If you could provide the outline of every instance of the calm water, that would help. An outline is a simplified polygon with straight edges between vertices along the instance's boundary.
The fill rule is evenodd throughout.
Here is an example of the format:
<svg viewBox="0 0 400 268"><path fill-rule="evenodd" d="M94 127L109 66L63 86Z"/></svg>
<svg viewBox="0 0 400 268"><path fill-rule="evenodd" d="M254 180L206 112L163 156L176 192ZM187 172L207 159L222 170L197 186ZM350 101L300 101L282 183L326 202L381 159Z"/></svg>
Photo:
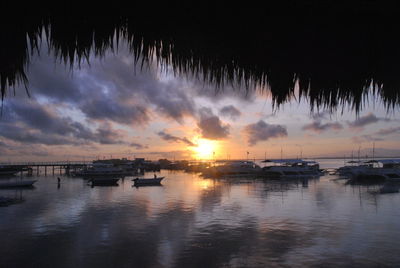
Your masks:
<svg viewBox="0 0 400 268"><path fill-rule="evenodd" d="M317 180L286 182L245 179L216 180L204 179L195 174L164 171L160 174L166 176L162 186L133 188L130 178L120 181L118 187L89 187L82 179L62 177L61 187L57 187L56 176L39 177L35 188L21 191L11 190L0 190L0 196L21 197L25 202L0 208L0 267L202 267L329 266L398 266L400 261L400 194L373 194L380 186L350 186L332 176L324 176ZM331 160L322 162L320 167L333 167L341 165L342 161Z"/></svg>

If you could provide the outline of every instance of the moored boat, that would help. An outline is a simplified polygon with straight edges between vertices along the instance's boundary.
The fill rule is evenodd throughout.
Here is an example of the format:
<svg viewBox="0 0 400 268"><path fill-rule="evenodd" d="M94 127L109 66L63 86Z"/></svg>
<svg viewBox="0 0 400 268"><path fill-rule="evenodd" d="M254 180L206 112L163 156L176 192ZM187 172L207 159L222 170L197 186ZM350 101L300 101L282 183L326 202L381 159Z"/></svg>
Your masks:
<svg viewBox="0 0 400 268"><path fill-rule="evenodd" d="M100 177L116 177L121 178L129 174L122 169L116 167L112 164L98 163L94 163L87 168L73 173L74 176L87 178Z"/></svg>
<svg viewBox="0 0 400 268"><path fill-rule="evenodd" d="M358 165L350 166L345 166L338 169L338 174L343 175L347 175L349 179L362 180L400 180L400 159L380 159L382 160L377 160L359 161Z"/></svg>
<svg viewBox="0 0 400 268"><path fill-rule="evenodd" d="M281 159L279 160L266 160L262 161L263 163L274 164L267 166L263 167L260 175L269 178L305 178L318 177L324 173L319 169L319 164L315 161L311 161L299 159Z"/></svg>
<svg viewBox="0 0 400 268"><path fill-rule="evenodd" d="M33 186L33 184L38 180L13 180L9 181L1 181L0 184L0 188L6 188L23 187L28 187Z"/></svg>
<svg viewBox="0 0 400 268"><path fill-rule="evenodd" d="M215 165L204 169L202 173L204 177L213 177L226 176L239 175L243 176L248 175L257 175L261 171L261 167L251 161L241 161L236 160L232 161L216 161Z"/></svg>
<svg viewBox="0 0 400 268"><path fill-rule="evenodd" d="M162 180L166 177L155 177L153 178L136 178L131 180L134 182L134 186L147 185L160 185Z"/></svg>
<svg viewBox="0 0 400 268"><path fill-rule="evenodd" d="M12 176L17 174L18 172L22 171L22 168L14 166L6 166L2 165L1 167L0 165L0 176Z"/></svg>
<svg viewBox="0 0 400 268"><path fill-rule="evenodd" d="M119 178L111 177L94 177L89 179L88 182L90 182L92 186L101 185L117 185Z"/></svg>

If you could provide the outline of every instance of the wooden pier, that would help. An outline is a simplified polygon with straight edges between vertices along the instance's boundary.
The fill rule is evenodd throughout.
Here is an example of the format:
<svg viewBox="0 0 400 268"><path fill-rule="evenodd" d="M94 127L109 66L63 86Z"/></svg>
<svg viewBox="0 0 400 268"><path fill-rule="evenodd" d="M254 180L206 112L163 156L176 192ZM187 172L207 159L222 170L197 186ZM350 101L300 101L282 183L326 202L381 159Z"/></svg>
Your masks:
<svg viewBox="0 0 400 268"><path fill-rule="evenodd" d="M0 165L5 166L14 167L21 170L21 174L24 172L28 172L28 175L35 175L39 176L40 174L49 175L57 175L55 174L63 175L61 174L70 175L70 171L75 171L81 168L86 168L90 163L86 162L72 161L65 162L30 162L8 163L0 163Z"/></svg>

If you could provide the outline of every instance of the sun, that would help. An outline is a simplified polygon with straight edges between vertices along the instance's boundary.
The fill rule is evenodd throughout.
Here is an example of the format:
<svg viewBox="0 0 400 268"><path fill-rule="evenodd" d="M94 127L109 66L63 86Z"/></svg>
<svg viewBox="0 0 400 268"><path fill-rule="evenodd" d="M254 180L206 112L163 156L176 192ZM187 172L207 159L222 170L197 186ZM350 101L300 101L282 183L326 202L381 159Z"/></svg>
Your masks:
<svg viewBox="0 0 400 268"><path fill-rule="evenodd" d="M198 145L197 146L193 148L194 153L194 157L198 159L212 159L214 158L216 153L217 153L218 145L216 141L209 140L205 139L198 139L196 143Z"/></svg>

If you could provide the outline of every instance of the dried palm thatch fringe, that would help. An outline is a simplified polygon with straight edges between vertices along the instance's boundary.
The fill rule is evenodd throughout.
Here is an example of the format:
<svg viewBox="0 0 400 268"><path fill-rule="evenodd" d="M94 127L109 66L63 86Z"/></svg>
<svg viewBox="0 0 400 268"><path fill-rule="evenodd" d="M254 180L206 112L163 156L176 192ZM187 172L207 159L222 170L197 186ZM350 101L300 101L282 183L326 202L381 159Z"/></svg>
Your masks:
<svg viewBox="0 0 400 268"><path fill-rule="evenodd" d="M31 55L38 52L43 30L50 49L54 51L58 58L72 67L88 57L93 50L96 56L102 56L107 49L114 49L114 37L126 39L138 65L145 66L154 57L160 65L171 65L175 73L192 75L219 88L229 83L244 85L249 90L259 87L269 89L275 105L279 105L294 97L297 82L300 97L309 99L312 110L316 107L334 110L342 105L350 105L356 112L360 111L367 95L372 93L376 98L381 98L388 109L395 109L400 103L399 85L400 35L396 26L400 17L392 6L373 0L349 4L336 1L297 1L283 0L276 4L263 7L246 4L225 6L208 6L203 3L174 6L146 6L142 3L129 7L113 5L93 8L70 2L64 5L37 7L14 8L10 6L5 8L13 19L1 17L0 34L3 40L0 44L0 83L2 99L9 89L20 83L28 84L25 72Z"/></svg>

